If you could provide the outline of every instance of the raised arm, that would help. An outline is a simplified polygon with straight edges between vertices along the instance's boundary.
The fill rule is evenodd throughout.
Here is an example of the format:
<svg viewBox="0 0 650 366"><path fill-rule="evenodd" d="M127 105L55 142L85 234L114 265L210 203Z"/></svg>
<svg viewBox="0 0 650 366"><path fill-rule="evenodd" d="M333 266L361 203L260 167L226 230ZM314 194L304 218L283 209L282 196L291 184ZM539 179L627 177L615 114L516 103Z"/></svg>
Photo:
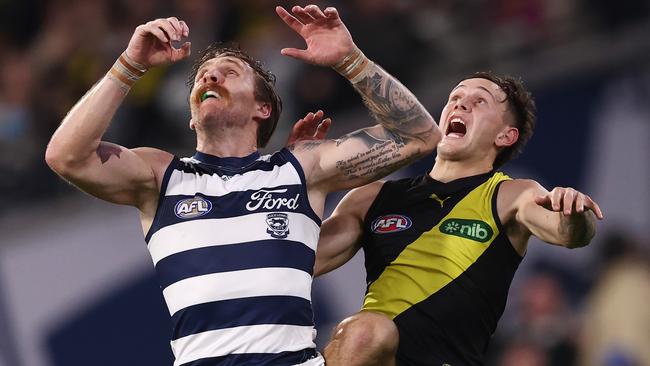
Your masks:
<svg viewBox="0 0 650 366"><path fill-rule="evenodd" d="M307 49L302 50L290 48L281 50L283 54L314 64L332 67L351 82L356 91L360 93L365 103L378 125L356 131L335 140L297 142L291 149L304 166L309 185L322 187L325 192L359 186L379 178L433 151L441 136L435 121L409 90L380 67L367 59L354 43L350 34L334 8L328 8L322 11L314 4L303 8L296 6L292 8L293 16L281 7L276 8L278 14L291 28L302 36L307 44Z"/></svg>
<svg viewBox="0 0 650 366"><path fill-rule="evenodd" d="M570 248L582 247L590 243L596 231L596 223L595 218L604 219L600 206L587 195L572 188L555 187L550 193L536 182L531 180L515 180L503 183L503 187L499 193L498 206L507 208L509 200L512 208L512 222L521 228L525 238L523 246L531 234L546 242Z"/></svg>
<svg viewBox="0 0 650 366"><path fill-rule="evenodd" d="M177 61L188 56L190 52L190 43L185 43L179 50L171 46L171 41L177 41L189 35L189 29L185 23L175 18L167 18L149 22L136 28L127 48L107 74L84 95L81 99L69 112L52 137L46 151L46 160L49 166L61 176L82 190L101 199L116 203L131 205L143 209L157 199L158 186L155 171L162 169L171 161L172 156L160 150L148 148L127 149L119 145L102 141L102 137L106 131L117 109L121 104L131 87L149 68Z"/></svg>

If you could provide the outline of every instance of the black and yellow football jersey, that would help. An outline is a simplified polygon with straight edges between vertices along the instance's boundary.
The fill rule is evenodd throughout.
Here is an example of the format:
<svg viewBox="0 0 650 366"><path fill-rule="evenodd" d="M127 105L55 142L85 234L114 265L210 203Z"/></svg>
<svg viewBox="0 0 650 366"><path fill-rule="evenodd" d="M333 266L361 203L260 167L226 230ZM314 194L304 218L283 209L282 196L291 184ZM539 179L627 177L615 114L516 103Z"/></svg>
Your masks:
<svg viewBox="0 0 650 366"><path fill-rule="evenodd" d="M395 321L399 331L400 341L397 356L398 365L437 366L480 365L490 338L504 309L510 284L521 258L512 246L499 220L496 208L496 194L500 183L511 178L499 172L491 172L444 183L434 180L428 175L385 183L370 207L364 222L363 244L367 274L367 289L363 309L384 313Z"/></svg>

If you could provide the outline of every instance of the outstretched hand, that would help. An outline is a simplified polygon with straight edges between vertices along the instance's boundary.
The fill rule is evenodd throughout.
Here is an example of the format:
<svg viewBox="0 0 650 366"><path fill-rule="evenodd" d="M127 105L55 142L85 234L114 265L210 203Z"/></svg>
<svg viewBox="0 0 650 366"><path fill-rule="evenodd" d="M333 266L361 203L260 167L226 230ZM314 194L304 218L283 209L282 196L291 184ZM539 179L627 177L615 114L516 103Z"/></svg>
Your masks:
<svg viewBox="0 0 650 366"><path fill-rule="evenodd" d="M172 63L184 59L190 55L191 47L190 42L184 42L180 48L173 47L172 41L179 41L189 36L189 28L185 22L174 17L163 19L157 19L138 26L131 38L125 52L129 58L147 68Z"/></svg>
<svg viewBox="0 0 650 366"><path fill-rule="evenodd" d="M316 5L309 5L305 7L295 6L291 9L293 16L281 6L276 7L276 12L284 22L304 39L307 45L307 49L285 48L281 50L282 54L313 64L324 66L334 66L352 52L356 47L348 30L342 22L336 9L330 6L323 11Z"/></svg>
<svg viewBox="0 0 650 366"><path fill-rule="evenodd" d="M315 113L310 112L303 118L298 120L293 127L286 144L288 146L300 141L319 140L325 139L331 125L331 118L322 119L324 115L323 111L320 110Z"/></svg>
<svg viewBox="0 0 650 366"><path fill-rule="evenodd" d="M568 216L576 213L581 214L588 210L593 211L597 218L601 220L604 218L603 214L598 204L587 195L572 188L556 187L550 192L544 195L535 197L535 203L549 210L557 212L561 212L566 216Z"/></svg>

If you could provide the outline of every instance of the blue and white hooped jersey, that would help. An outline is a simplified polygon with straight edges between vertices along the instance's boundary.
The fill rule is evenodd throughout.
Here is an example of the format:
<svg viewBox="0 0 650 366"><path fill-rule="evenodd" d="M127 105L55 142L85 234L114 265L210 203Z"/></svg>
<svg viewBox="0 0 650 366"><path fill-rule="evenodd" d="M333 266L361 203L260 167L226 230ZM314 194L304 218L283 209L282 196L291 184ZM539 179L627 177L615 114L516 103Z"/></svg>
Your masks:
<svg viewBox="0 0 650 366"><path fill-rule="evenodd" d="M321 221L309 204L303 170L293 155L286 148L271 155L260 156L257 152L243 158L221 158L197 152L194 157L181 159L175 157L167 169L162 183L160 201L152 227L145 237L173 323L172 349L176 359L174 366L238 365L243 364L268 365L294 365L305 361L315 354L313 315L311 304L311 284Z"/></svg>

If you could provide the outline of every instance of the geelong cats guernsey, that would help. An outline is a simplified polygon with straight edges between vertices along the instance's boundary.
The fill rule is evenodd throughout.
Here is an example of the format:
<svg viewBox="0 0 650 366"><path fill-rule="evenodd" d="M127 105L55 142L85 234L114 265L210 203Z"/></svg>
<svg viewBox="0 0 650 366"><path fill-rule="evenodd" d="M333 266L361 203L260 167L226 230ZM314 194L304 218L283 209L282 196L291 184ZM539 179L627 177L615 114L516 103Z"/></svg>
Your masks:
<svg viewBox="0 0 650 366"><path fill-rule="evenodd" d="M173 159L164 175L159 205L151 228L145 237L173 323L171 346L175 357L174 366L251 365L296 365L315 356L313 315L310 300L313 269L321 221L309 204L303 170L293 155L286 148L273 154L262 156L257 152L243 158L222 158L197 152L192 158Z"/></svg>

